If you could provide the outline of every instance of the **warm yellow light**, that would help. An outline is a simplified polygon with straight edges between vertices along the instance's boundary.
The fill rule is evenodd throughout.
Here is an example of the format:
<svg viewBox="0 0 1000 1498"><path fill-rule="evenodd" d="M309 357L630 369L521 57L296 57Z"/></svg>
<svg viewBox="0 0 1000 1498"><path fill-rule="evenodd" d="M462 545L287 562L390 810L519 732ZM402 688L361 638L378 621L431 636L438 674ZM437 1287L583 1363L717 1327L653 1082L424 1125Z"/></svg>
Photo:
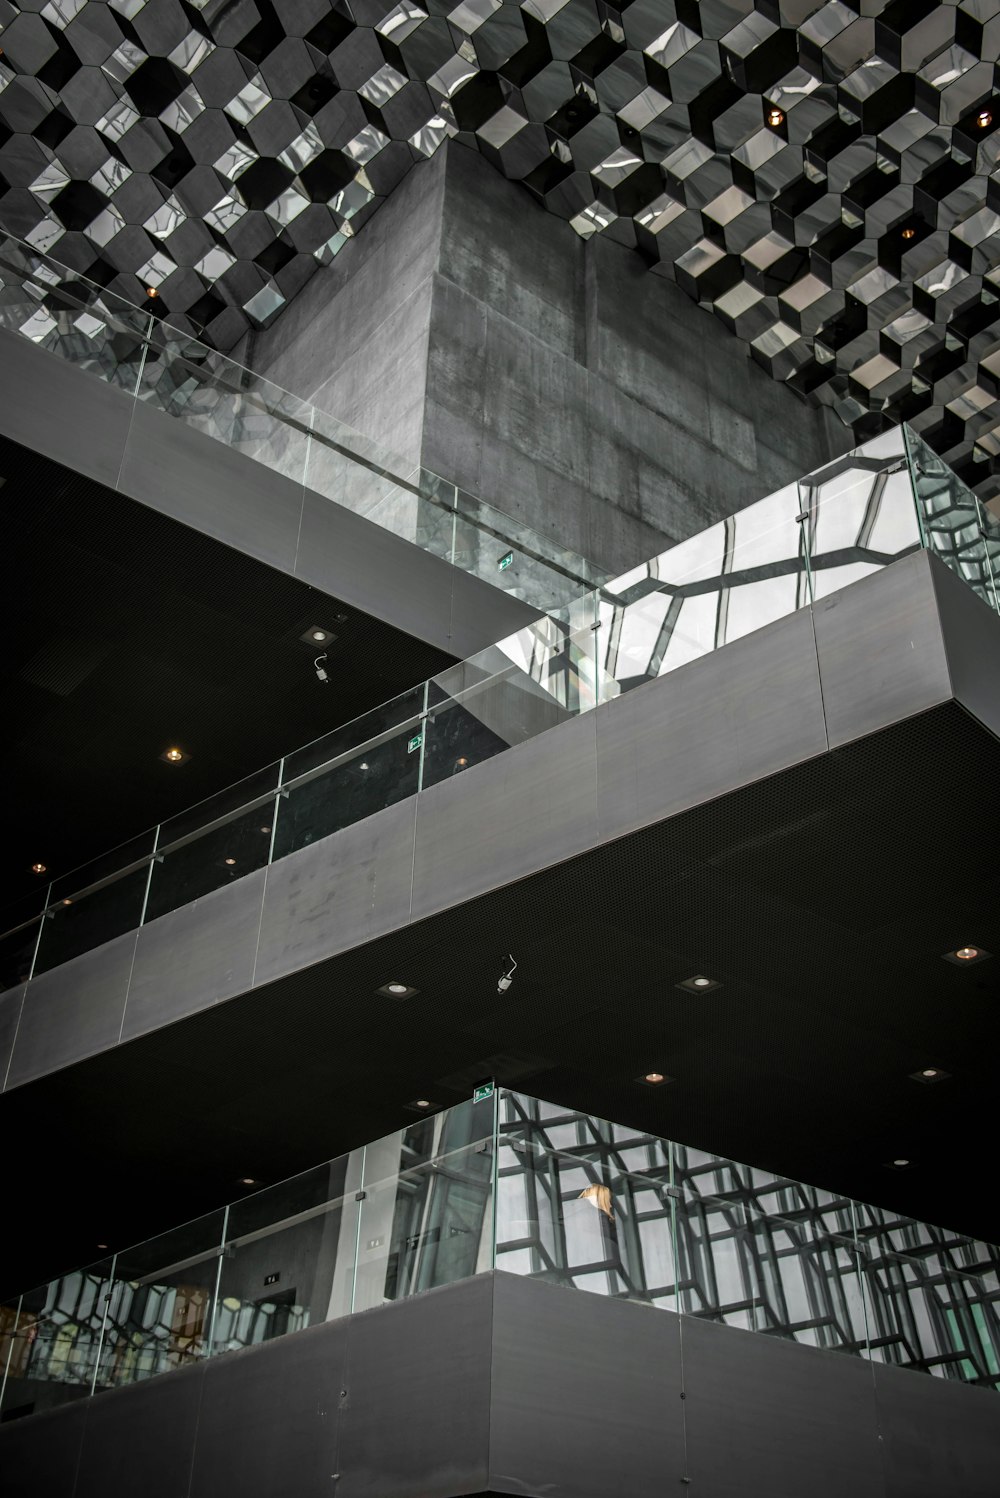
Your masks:
<svg viewBox="0 0 1000 1498"><path fill-rule="evenodd" d="M664 1078L663 1074L653 1072L645 1075L644 1080L648 1083L655 1084L663 1082Z"/></svg>
<svg viewBox="0 0 1000 1498"><path fill-rule="evenodd" d="M769 126L776 128L783 124L785 117L784 111L777 107L772 107L767 114L767 122Z"/></svg>
<svg viewBox="0 0 1000 1498"><path fill-rule="evenodd" d="M962 960L971 960L979 956L978 949L971 947L964 947L956 951L956 957Z"/></svg>
<svg viewBox="0 0 1000 1498"><path fill-rule="evenodd" d="M158 297L159 293L157 288L152 286L147 286L146 293L149 298L154 298Z"/></svg>
<svg viewBox="0 0 1000 1498"><path fill-rule="evenodd" d="M227 857L224 861L227 866L234 866L236 863L236 859L231 857Z"/></svg>
<svg viewBox="0 0 1000 1498"><path fill-rule="evenodd" d="M32 872L38 875L44 874L47 870L47 866L40 862L36 862L31 866Z"/></svg>
<svg viewBox="0 0 1000 1498"><path fill-rule="evenodd" d="M982 110L977 116L976 124L982 129L987 129L992 124L993 118L992 113L988 110Z"/></svg>
<svg viewBox="0 0 1000 1498"><path fill-rule="evenodd" d="M183 751L176 747L172 747L167 750L164 757L169 761L173 763L180 762L183 758Z"/></svg>
<svg viewBox="0 0 1000 1498"><path fill-rule="evenodd" d="M907 226L901 231L903 240L910 240L916 237L916 229L911 226Z"/></svg>

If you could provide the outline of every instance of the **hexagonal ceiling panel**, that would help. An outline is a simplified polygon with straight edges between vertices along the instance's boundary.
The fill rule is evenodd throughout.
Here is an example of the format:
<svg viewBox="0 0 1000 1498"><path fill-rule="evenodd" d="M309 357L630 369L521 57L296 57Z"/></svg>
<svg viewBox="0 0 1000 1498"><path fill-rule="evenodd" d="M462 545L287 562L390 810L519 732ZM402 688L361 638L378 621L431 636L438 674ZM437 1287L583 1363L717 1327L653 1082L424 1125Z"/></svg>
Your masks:
<svg viewBox="0 0 1000 1498"><path fill-rule="evenodd" d="M466 141L584 235L605 234L634 248L746 340L754 359L809 400L831 405L863 437L905 418L987 498L1000 487L1000 79L1000 0L826 0L401 0L46 0L0 0L0 226L135 302L154 286L164 312L225 350L250 326L269 323L318 266L330 260L418 158L430 156L450 136Z"/></svg>

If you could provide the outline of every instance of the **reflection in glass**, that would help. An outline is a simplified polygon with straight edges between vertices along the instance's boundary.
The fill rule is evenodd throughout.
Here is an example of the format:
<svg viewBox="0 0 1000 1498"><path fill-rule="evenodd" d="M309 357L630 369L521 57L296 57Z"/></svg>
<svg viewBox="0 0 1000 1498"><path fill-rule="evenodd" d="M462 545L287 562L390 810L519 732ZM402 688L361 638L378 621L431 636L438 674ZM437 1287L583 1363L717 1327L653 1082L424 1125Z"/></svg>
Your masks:
<svg viewBox="0 0 1000 1498"><path fill-rule="evenodd" d="M135 929L140 923L148 876L148 866L144 865L132 872L117 878L95 890L81 895L65 896L49 908L42 925L34 971L37 975Z"/></svg>
<svg viewBox="0 0 1000 1498"><path fill-rule="evenodd" d="M6 1421L57 1406L92 1393L98 1369L112 1278L112 1259L107 1259L86 1268L74 1271L24 1294L15 1306L0 1307L0 1341L4 1348L7 1367L0 1418Z"/></svg>

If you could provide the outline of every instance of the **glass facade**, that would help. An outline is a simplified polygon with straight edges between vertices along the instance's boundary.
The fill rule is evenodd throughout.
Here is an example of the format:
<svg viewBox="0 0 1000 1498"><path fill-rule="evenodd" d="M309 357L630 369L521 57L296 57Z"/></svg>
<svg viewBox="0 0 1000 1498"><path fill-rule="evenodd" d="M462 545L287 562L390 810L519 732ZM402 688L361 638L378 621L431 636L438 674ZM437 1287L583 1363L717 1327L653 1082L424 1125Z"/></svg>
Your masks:
<svg viewBox="0 0 1000 1498"><path fill-rule="evenodd" d="M36 1289L0 1307L1 1418L10 1419L282 1336L316 1324L496 1269L945 1378L1000 1390L1000 1250L991 1245L768 1172L501 1088L483 1099L415 1120L394 1134Z"/></svg>

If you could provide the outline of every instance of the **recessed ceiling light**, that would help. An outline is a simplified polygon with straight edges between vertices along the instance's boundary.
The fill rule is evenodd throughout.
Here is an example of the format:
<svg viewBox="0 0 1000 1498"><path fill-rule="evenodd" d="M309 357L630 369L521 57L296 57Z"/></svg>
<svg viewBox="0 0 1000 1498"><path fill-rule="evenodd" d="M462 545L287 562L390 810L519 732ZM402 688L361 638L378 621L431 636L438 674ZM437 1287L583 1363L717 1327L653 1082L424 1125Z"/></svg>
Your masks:
<svg viewBox="0 0 1000 1498"><path fill-rule="evenodd" d="M989 958L992 954L980 947L968 945L943 955L944 960L960 966L968 966Z"/></svg>
<svg viewBox="0 0 1000 1498"><path fill-rule="evenodd" d="M299 637L303 642L311 647L326 646L335 641L337 637L334 632L319 625L312 625Z"/></svg>
<svg viewBox="0 0 1000 1498"><path fill-rule="evenodd" d="M722 988L721 982L702 975L695 975L676 984L677 987L690 992L705 993Z"/></svg>
<svg viewBox="0 0 1000 1498"><path fill-rule="evenodd" d="M415 987L409 986L398 980L392 980L376 990L377 994L399 1001L406 1000L416 995L418 991Z"/></svg>
<svg viewBox="0 0 1000 1498"><path fill-rule="evenodd" d="M255 1186L261 1184L257 1179L246 1177L238 1178L238 1184L245 1186Z"/></svg>
<svg viewBox="0 0 1000 1498"><path fill-rule="evenodd" d="M158 757L162 760L170 764L177 765L185 763L190 759L190 755L180 748L176 746L170 746Z"/></svg>
<svg viewBox="0 0 1000 1498"><path fill-rule="evenodd" d="M367 761L360 761L358 768L363 771L367 771L369 769L369 765Z"/></svg>
<svg viewBox="0 0 1000 1498"><path fill-rule="evenodd" d="M674 1078L656 1071L652 1071L637 1078L636 1080L644 1085L653 1087L657 1087L671 1082Z"/></svg>
<svg viewBox="0 0 1000 1498"><path fill-rule="evenodd" d="M949 1073L940 1068L934 1067L926 1067L909 1074L910 1079L920 1083L927 1084L944 1081L950 1077Z"/></svg>
<svg viewBox="0 0 1000 1498"><path fill-rule="evenodd" d="M425 1113L441 1106L432 1100L425 1098L419 1098L413 1100L405 1105L408 1110L421 1113Z"/></svg>
<svg viewBox="0 0 1000 1498"><path fill-rule="evenodd" d="M259 829L260 833L265 834L269 834L272 830L271 825L262 825Z"/></svg>
<svg viewBox="0 0 1000 1498"><path fill-rule="evenodd" d="M906 1157L898 1157L886 1162L886 1168L897 1170L905 1170L913 1168L913 1161Z"/></svg>
<svg viewBox="0 0 1000 1498"><path fill-rule="evenodd" d="M776 128L782 125L785 119L785 113L779 108L775 106L767 112L767 124L773 128Z"/></svg>
<svg viewBox="0 0 1000 1498"><path fill-rule="evenodd" d="M72 904L72 897L66 897L62 899L61 904L64 906L68 906Z"/></svg>
<svg viewBox="0 0 1000 1498"><path fill-rule="evenodd" d="M159 296L159 292L157 288L153 286L146 286L146 293L147 297L154 299Z"/></svg>
<svg viewBox="0 0 1000 1498"><path fill-rule="evenodd" d="M460 756L455 762L456 768L465 768L468 764L468 759L464 756Z"/></svg>
<svg viewBox="0 0 1000 1498"><path fill-rule="evenodd" d="M908 225L901 230L901 237L905 240L911 240L916 237L916 228L911 225Z"/></svg>
<svg viewBox="0 0 1000 1498"><path fill-rule="evenodd" d="M96 1248L99 1250L105 1250L110 1246L106 1243L101 1242L96 1244Z"/></svg>
<svg viewBox="0 0 1000 1498"><path fill-rule="evenodd" d="M237 862L235 858L231 857L226 857L224 863L228 866L235 866L236 862Z"/></svg>
<svg viewBox="0 0 1000 1498"><path fill-rule="evenodd" d="M31 871L37 875L43 874L47 872L47 867L44 863L36 862L31 867Z"/></svg>
<svg viewBox="0 0 1000 1498"><path fill-rule="evenodd" d="M976 120L977 125L982 129L986 129L992 124L993 120L992 114L989 110L985 109L978 113Z"/></svg>

